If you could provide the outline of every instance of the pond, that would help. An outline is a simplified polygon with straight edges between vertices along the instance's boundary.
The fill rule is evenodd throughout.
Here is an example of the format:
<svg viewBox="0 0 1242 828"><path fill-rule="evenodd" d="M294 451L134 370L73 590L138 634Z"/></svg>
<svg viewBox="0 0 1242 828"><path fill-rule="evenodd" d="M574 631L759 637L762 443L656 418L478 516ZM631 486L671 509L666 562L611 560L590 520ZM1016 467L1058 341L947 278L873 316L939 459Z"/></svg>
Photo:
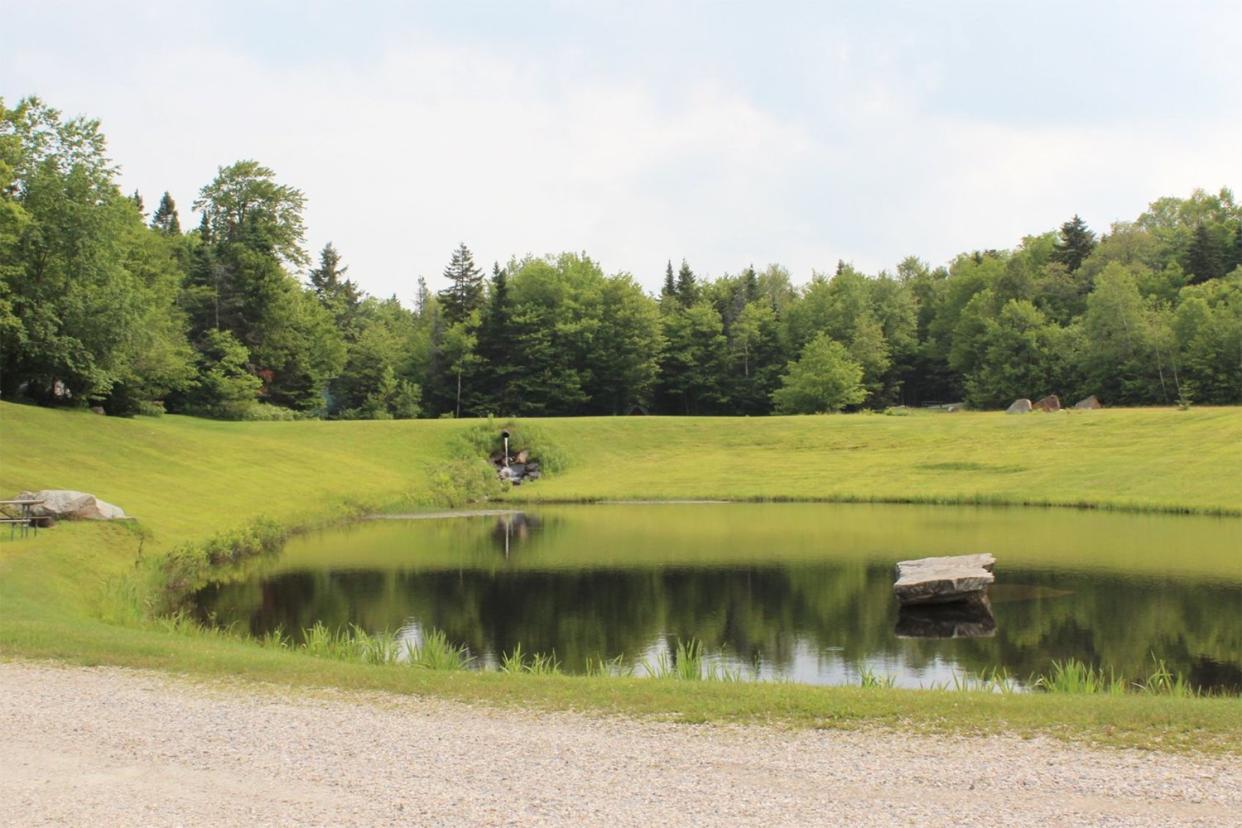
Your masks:
<svg viewBox="0 0 1242 828"><path fill-rule="evenodd" d="M564 671L579 672L602 658L642 668L689 639L698 639L712 658L744 676L828 684L857 683L863 671L894 677L899 686L933 686L1001 667L1017 679L1048 671L1052 661L1074 658L1132 677L1147 676L1158 658L1202 689L1242 693L1242 522L1238 519L1015 508L801 504L603 504L590 506L534 506L515 513L419 520L379 520L293 539L282 552L238 580L208 586L195 597L201 619L262 634L279 629L295 638L318 621L334 629L355 623L370 632L398 630L409 639L435 628L468 649L476 664L487 667L519 644L526 653L555 653ZM901 613L891 591L894 563L905 558L990 551L998 558L989 614Z"/></svg>

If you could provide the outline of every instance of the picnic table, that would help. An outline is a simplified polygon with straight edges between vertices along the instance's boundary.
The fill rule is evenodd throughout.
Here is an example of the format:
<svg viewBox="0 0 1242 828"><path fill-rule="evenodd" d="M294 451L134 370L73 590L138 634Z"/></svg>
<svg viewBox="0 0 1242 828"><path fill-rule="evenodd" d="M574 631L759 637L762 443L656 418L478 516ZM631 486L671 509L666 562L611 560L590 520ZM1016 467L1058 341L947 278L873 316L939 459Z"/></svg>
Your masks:
<svg viewBox="0 0 1242 828"><path fill-rule="evenodd" d="M0 500L0 524L8 524L10 528L10 537L13 538L20 526L22 537L25 537L28 531L33 530L37 537L38 524L37 517L34 513L34 507L41 505L46 501L42 499L15 499L11 500ZM8 507L18 507L20 515L16 517L10 516Z"/></svg>

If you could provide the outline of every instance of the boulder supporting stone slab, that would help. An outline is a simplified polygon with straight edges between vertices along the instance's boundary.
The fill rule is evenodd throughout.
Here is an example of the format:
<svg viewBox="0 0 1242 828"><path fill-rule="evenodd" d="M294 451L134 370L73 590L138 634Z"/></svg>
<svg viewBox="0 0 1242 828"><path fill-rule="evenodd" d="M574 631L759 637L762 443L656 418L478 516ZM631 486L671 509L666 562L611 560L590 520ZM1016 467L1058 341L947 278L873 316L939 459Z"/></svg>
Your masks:
<svg viewBox="0 0 1242 828"><path fill-rule="evenodd" d="M37 492L24 491L18 495L18 499L27 500L42 500L42 503L31 508L31 514L36 517L64 519L113 520L126 518L124 511L119 507L101 500L95 496L87 493L69 490L42 490Z"/></svg>
<svg viewBox="0 0 1242 828"><path fill-rule="evenodd" d="M927 558L899 562L896 567L896 580L893 586L894 593L902 605L946 603L981 599L995 579L992 570L996 560L990 553Z"/></svg>
<svg viewBox="0 0 1242 828"><path fill-rule="evenodd" d="M1012 403L1006 410L1006 414L1024 414L1032 411L1032 404L1030 400L1026 398L1020 398Z"/></svg>

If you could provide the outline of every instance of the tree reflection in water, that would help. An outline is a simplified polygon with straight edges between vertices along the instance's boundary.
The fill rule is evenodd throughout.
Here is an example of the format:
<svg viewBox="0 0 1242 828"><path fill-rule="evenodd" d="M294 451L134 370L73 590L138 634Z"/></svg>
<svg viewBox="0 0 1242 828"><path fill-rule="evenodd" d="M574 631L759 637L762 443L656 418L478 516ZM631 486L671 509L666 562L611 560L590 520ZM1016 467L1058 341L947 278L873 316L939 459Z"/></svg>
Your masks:
<svg viewBox="0 0 1242 828"><path fill-rule="evenodd" d="M699 523L656 533L636 510L630 527L631 549L591 535L572 515L520 513L430 527L349 530L327 566L313 555L331 552L330 535L303 550L291 548L273 569L242 582L209 586L198 595L199 616L223 625L235 623L257 635L279 628L295 637L318 621L336 629L354 623L372 632L414 624L438 629L485 661L520 644L526 652L553 652L567 671L584 671L588 662L620 656L633 663L654 648L693 638L743 669L819 682L842 681L864 664L909 686L943 679L946 670L973 672L1002 668L1019 678L1048 670L1051 660L1073 658L1114 669L1122 676L1146 676L1155 656L1202 688L1242 692L1242 578L1210 580L1169 574L1131 576L1115 571L1044 569L999 557L992 606L899 612L891 592L892 562L905 552L846 554L803 550L775 539L754 564L738 563L745 550L687 548ZM376 532L390 532L382 549L365 546Z"/></svg>

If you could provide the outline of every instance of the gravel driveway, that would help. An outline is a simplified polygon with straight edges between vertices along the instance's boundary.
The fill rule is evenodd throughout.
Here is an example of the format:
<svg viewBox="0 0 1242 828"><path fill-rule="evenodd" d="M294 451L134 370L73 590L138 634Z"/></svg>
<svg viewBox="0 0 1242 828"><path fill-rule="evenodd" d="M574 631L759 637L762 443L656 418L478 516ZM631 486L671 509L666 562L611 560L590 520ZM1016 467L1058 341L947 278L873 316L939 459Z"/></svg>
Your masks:
<svg viewBox="0 0 1242 828"><path fill-rule="evenodd" d="M114 825L471 824L631 825L704 824L821 825L1171 824L1242 825L1242 763L1228 760L1073 747L1051 741L1008 738L946 739L877 732L789 732L759 727L712 727L650 723L567 714L533 714L410 697L319 691L294 696L271 688L190 683L150 672L0 662L0 825Z"/></svg>

